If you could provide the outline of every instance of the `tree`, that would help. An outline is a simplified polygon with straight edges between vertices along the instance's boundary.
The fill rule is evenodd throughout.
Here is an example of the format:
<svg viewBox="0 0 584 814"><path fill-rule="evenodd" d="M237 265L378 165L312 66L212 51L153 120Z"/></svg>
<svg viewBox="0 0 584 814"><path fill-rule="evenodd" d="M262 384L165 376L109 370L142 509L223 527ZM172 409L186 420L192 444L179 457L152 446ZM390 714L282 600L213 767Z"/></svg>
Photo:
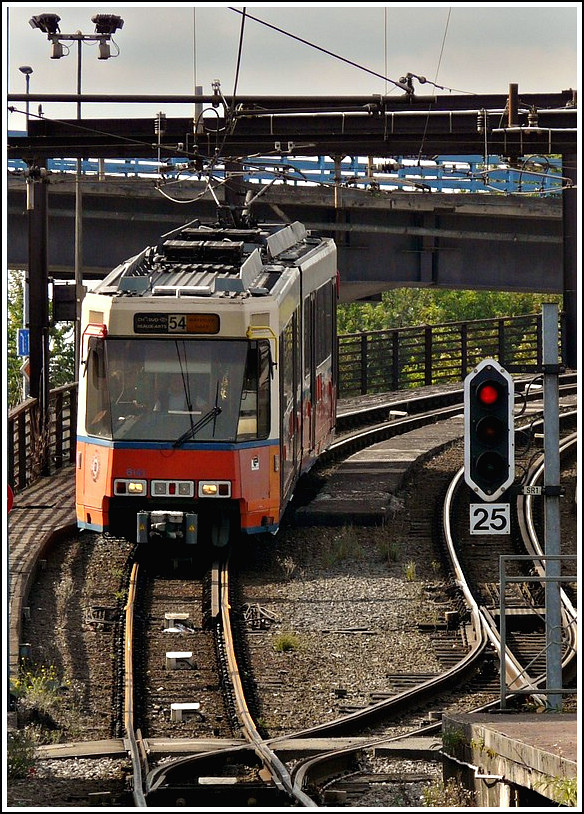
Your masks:
<svg viewBox="0 0 584 814"><path fill-rule="evenodd" d="M23 326L24 298L24 272L11 270L8 274L8 302L7 349L7 386L9 407L14 407L22 401L23 395L21 366L24 360L17 355L17 330ZM74 368L74 332L72 323L52 323L49 332L49 389L75 381Z"/></svg>
<svg viewBox="0 0 584 814"><path fill-rule="evenodd" d="M557 301L561 308L562 296L494 291L451 290L423 288L401 288L383 292L380 304L354 303L338 306L338 330L340 334L372 331L388 328L397 328L421 325L438 325L442 323L515 316L541 312L542 302Z"/></svg>

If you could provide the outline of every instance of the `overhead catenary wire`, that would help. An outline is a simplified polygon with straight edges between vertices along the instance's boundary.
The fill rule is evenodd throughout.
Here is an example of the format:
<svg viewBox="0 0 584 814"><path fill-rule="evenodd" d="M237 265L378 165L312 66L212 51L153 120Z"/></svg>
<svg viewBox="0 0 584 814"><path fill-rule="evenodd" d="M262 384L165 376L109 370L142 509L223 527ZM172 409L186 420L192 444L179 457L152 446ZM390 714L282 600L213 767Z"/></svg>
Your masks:
<svg viewBox="0 0 584 814"><path fill-rule="evenodd" d="M323 53L386 81L403 90L407 93L411 92L410 88L404 83L392 79L362 65L324 48L313 43L252 15L246 14L247 18L259 23L275 31L291 38ZM232 7L228 7L233 11L239 14L245 14L240 10Z"/></svg>
<svg viewBox="0 0 584 814"><path fill-rule="evenodd" d="M198 172L199 176L204 172L210 176L217 165L226 159L221 153L228 137L227 127L219 127L215 129L207 129L207 134L217 137L222 133L224 138L218 140L213 156L208 156L209 165L205 167L203 163L199 163L196 168L187 168L187 171ZM73 121L65 121L58 119L51 119L41 115L37 117L58 123L63 123L76 130L92 134L109 136L110 134L95 127L93 123L91 127L87 127L77 120ZM167 152L201 161L205 158L200 153L196 144L194 151L188 149L188 145L178 145L174 146L165 144L164 148ZM118 135L120 143L133 144L138 147L151 146L151 142L139 139ZM479 112L484 116L485 124L485 131L487 130L486 124L488 116L498 116L503 117L505 112L504 110L485 110ZM432 115L442 115L442 111L407 111L408 116L421 116L432 117ZM489 171L483 171L472 176L469 172L468 177L476 177L480 175L484 178L487 188L499 189L487 185ZM568 179L558 175L556 179L562 181L562 189L572 186ZM539 176L543 178L543 174L525 170L524 165L521 172L525 175ZM284 181L287 181L286 172L278 169L278 177ZM272 150L261 154L267 157L271 154L279 156L279 150ZM210 113L211 110L219 120L219 113L215 108L210 107L205 110ZM540 190L542 194L546 192L558 192L559 188L556 184L552 190ZM328 182L316 181L311 182L316 185L329 186ZM510 193L520 195L533 194L533 190L525 192L516 192ZM485 132L485 156L489 154L488 149L487 137ZM216 178L216 187L226 183L222 178L219 182ZM241 161L246 156L233 157L233 161ZM200 194L189 200L193 202L201 198ZM472 111L459 111L455 113L464 114ZM306 149L310 149L312 145L301 145ZM164 178L165 183L170 183L170 179ZM182 200L174 199L178 203L182 203ZM37 118L32 112L30 117ZM227 107L227 102L223 100L223 104ZM399 116L399 112L391 115ZM527 107L525 111L519 110L519 112L527 112ZM303 178L305 181L313 179ZM255 157L261 157L259 153ZM202 117L203 110L199 116ZM254 156L247 156L248 159ZM295 173L299 171L295 168Z"/></svg>
<svg viewBox="0 0 584 814"><path fill-rule="evenodd" d="M451 8L449 8L440 50L435 76L435 81L437 80L444 50L451 14ZM426 119L426 120L422 137L418 153L418 162L420 161L427 131L429 120L429 114ZM408 74L409 77L414 75Z"/></svg>

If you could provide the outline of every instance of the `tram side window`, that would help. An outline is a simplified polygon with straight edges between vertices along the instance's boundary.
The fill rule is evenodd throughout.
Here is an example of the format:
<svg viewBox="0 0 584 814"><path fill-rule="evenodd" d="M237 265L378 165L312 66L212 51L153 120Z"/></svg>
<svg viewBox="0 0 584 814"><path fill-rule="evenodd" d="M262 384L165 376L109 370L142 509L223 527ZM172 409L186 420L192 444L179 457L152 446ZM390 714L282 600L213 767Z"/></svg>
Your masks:
<svg viewBox="0 0 584 814"><path fill-rule="evenodd" d="M242 392L237 433L238 441L247 438L263 438L268 436L270 420L269 402L270 356L269 342L264 341L251 343L247 356Z"/></svg>
<svg viewBox="0 0 584 814"><path fill-rule="evenodd" d="M86 415L86 430L88 434L110 438L112 437L110 404L107 384L105 350L103 340L91 336L89 343L86 371L87 378Z"/></svg>
<svg viewBox="0 0 584 814"><path fill-rule="evenodd" d="M332 351L331 342L333 324L332 319L333 315L332 310L332 286L329 284L318 289L316 293L316 312L317 316L316 325L316 341L315 345L316 365L320 365L324 360L330 356Z"/></svg>
<svg viewBox="0 0 584 814"><path fill-rule="evenodd" d="M308 379L310 377L312 353L313 328L311 320L311 301L309 296L307 296L304 301L303 311L304 339L304 379Z"/></svg>

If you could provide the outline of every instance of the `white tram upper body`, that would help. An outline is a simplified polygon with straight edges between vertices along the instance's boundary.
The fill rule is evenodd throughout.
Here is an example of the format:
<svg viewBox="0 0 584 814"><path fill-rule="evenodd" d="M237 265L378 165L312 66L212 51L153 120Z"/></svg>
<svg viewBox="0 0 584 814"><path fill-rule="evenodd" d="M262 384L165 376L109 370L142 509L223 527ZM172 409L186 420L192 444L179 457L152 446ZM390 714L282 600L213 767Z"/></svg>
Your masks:
<svg viewBox="0 0 584 814"><path fill-rule="evenodd" d="M82 341L77 438L76 510L79 527L120 535L139 542L167 539L192 544L198 542L224 545L235 532L276 531L299 475L306 471L333 439L337 398L336 324L337 276L336 247L332 239L311 236L300 223L239 229L203 226L197 223L182 228L113 270L84 300L82 311Z"/></svg>

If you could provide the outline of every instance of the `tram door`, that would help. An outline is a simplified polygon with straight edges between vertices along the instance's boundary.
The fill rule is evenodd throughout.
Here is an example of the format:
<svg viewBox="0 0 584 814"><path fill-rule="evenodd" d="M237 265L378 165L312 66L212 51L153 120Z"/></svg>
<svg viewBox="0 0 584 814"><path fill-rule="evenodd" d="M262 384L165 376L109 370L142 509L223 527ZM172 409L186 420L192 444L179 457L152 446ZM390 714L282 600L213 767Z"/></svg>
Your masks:
<svg viewBox="0 0 584 814"><path fill-rule="evenodd" d="M280 360L280 386L281 424L280 428L281 450L281 496L283 503L288 497L300 468L301 456L301 385L299 373L300 369L300 346L298 334L298 311L295 311L282 334L280 344L281 349Z"/></svg>
<svg viewBox="0 0 584 814"><path fill-rule="evenodd" d="M316 299L316 293L312 292L304 299L303 314L303 413L302 444L304 453L311 452L315 446L316 422L316 368L315 347Z"/></svg>

